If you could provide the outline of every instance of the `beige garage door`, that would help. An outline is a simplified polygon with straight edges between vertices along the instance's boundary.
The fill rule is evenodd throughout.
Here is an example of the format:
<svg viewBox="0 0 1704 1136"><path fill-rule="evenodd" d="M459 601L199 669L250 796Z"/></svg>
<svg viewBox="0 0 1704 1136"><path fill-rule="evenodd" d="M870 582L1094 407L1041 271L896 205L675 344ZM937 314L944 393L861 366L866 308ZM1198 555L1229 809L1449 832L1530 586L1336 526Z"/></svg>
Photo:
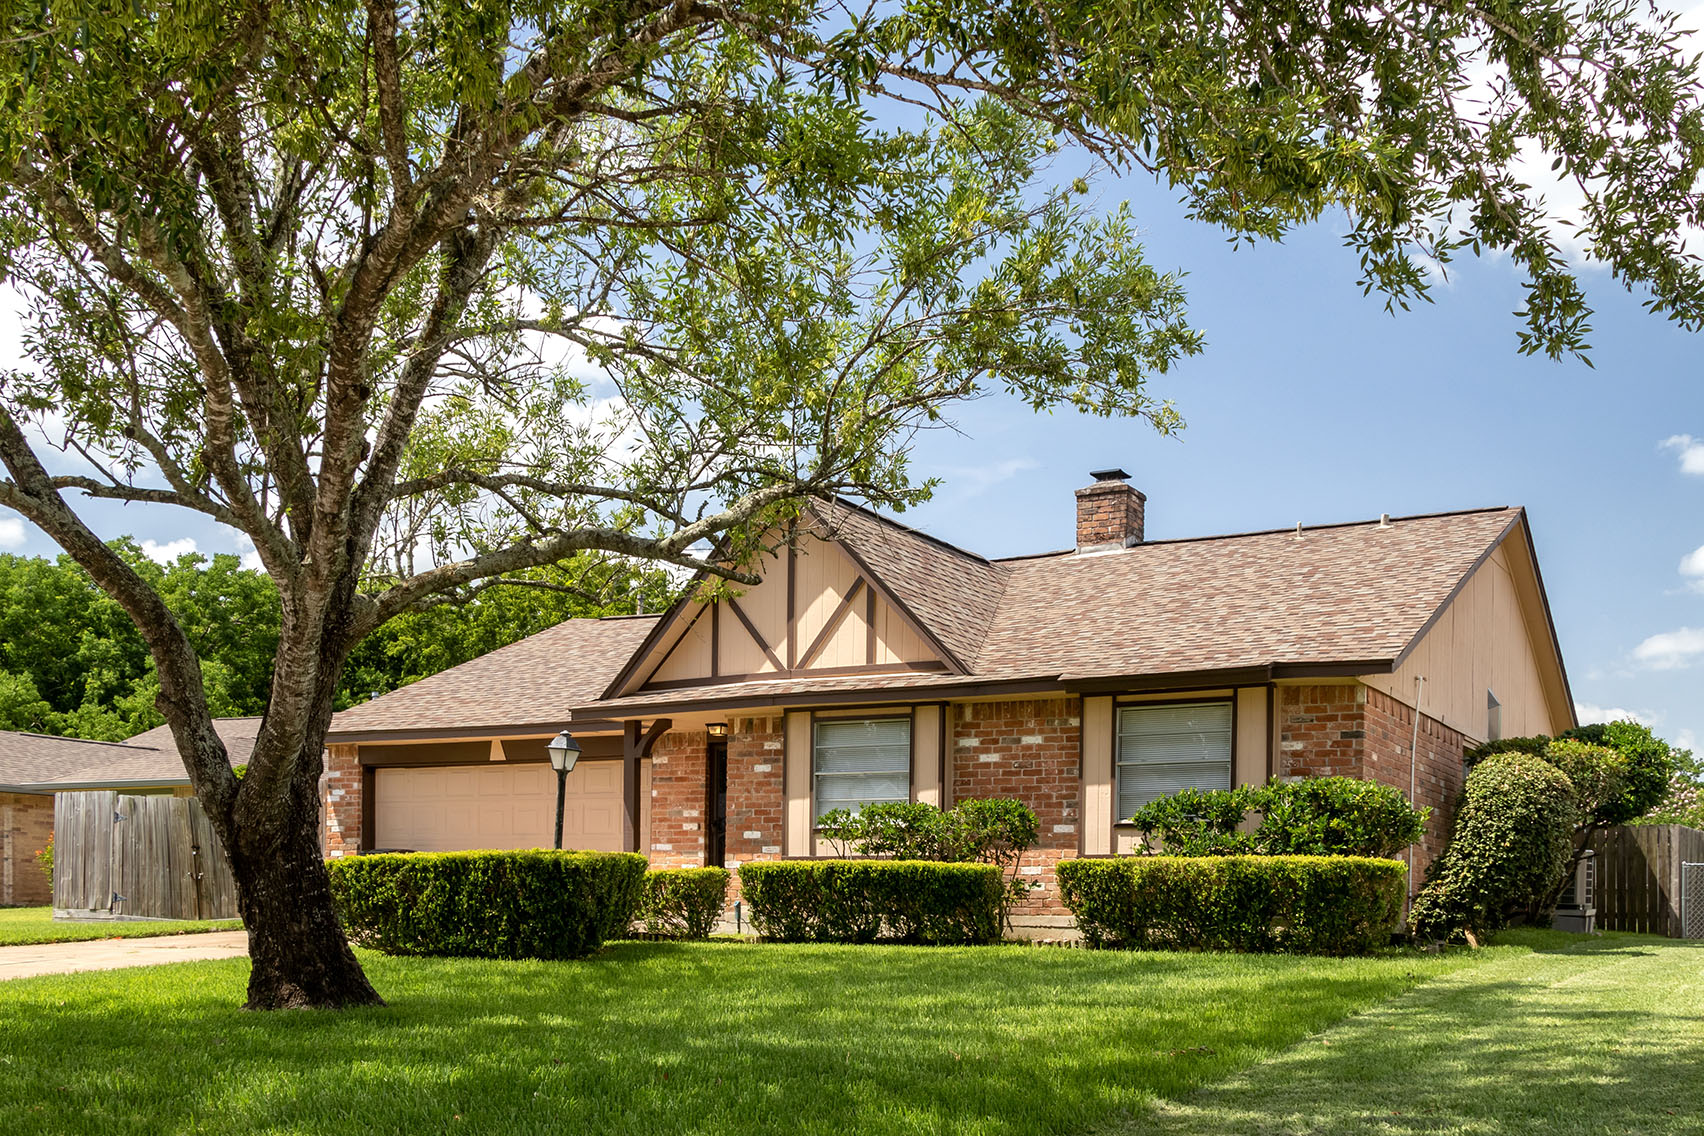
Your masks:
<svg viewBox="0 0 1704 1136"><path fill-rule="evenodd" d="M546 764L378 768L375 779L375 847L435 851L478 849L548 848L552 845L555 799L555 774ZM582 761L568 777L563 840L565 848L621 850L623 805L620 761Z"/></svg>

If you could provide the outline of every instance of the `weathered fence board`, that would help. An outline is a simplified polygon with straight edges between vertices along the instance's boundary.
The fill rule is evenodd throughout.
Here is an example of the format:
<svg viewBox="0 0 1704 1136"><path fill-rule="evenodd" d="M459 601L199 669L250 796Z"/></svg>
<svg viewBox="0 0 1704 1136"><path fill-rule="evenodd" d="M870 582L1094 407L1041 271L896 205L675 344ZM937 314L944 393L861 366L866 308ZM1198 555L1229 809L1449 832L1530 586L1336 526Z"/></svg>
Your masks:
<svg viewBox="0 0 1704 1136"><path fill-rule="evenodd" d="M55 917L93 919L215 919L236 917L235 885L227 860L198 801L188 797L121 795L108 790L57 794L55 808L55 864L54 901Z"/></svg>
<svg viewBox="0 0 1704 1136"><path fill-rule="evenodd" d="M1682 863L1704 861L1704 832L1679 825L1617 826L1599 831L1591 842L1597 853L1597 893L1598 925L1605 929L1679 937L1684 933L1681 921Z"/></svg>

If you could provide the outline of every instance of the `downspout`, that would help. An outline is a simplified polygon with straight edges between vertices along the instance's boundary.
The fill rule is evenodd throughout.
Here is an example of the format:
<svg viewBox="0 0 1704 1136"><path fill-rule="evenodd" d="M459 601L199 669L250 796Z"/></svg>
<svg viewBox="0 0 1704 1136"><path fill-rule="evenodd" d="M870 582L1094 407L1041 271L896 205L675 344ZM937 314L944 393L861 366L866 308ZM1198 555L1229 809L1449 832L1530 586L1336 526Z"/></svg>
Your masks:
<svg viewBox="0 0 1704 1136"><path fill-rule="evenodd" d="M1410 777L1409 802L1411 807L1415 807L1414 803L1417 792L1417 746L1425 679L1424 675L1417 675L1413 725L1410 750ZM1415 865L1414 845L1410 845L1407 851L1408 867L1408 908L1411 909L1416 893L1414 869Z"/></svg>

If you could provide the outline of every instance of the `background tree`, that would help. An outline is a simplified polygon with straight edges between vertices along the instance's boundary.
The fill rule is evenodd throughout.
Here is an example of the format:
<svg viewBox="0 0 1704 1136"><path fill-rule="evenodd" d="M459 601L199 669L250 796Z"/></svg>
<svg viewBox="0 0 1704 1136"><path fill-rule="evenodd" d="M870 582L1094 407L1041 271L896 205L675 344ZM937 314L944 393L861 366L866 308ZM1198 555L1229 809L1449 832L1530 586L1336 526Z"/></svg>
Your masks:
<svg viewBox="0 0 1704 1136"><path fill-rule="evenodd" d="M156 705L161 683L144 640L120 607L68 555L52 560L0 554L0 728L120 741L165 722ZM370 634L353 650L335 695L340 710L507 645L570 618L662 611L673 598L674 583L664 571L580 553L562 564L527 571L525 588L491 590L467 600L404 613ZM128 536L110 543L120 557L161 595L201 661L207 704L214 717L258 715L265 711L279 629L278 590L266 573L242 567L237 556L185 554L166 565L154 564Z"/></svg>
<svg viewBox="0 0 1704 1136"><path fill-rule="evenodd" d="M313 830L323 738L350 652L400 613L589 551L653 559L744 579L746 558L809 496L841 492L899 509L929 493L906 464L910 433L988 391L1176 428L1180 420L1145 384L1197 348L1176 278L1146 265L1126 214L1091 210L1082 179L1049 174L1060 145L1076 145L1106 168L1150 170L1182 191L1194 216L1245 237L1277 237L1298 222L1345 214L1367 285L1399 305L1424 294L1431 265L1466 247L1506 252L1530 278L1521 348L1558 354L1584 347L1587 311L1542 199L1521 176L1524 145L1589 191L1578 237L1657 310L1695 325L1704 275L1682 243L1699 218L1703 149L1697 73L1665 14L1618 2L1295 4L909 1L857 9L809 0L768 0L732 7L691 0L469 0L162 3L158 0L0 0L0 271L29 297L29 370L7 376L0 394L0 500L48 532L134 620L157 667L157 703L232 862L253 960L250 1006L343 1005L377 1000L335 924ZM69 494L188 508L247 534L279 592L280 621L265 720L240 785L211 726L205 668L163 596L77 515ZM78 459L43 463L47 437Z"/></svg>

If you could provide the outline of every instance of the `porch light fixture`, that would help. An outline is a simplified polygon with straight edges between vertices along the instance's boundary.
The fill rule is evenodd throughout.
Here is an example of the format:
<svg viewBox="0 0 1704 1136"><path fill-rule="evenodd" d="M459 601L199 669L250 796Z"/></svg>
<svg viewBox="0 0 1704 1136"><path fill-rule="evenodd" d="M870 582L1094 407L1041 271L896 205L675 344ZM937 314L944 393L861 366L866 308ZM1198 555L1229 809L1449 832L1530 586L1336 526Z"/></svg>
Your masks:
<svg viewBox="0 0 1704 1136"><path fill-rule="evenodd" d="M707 726L707 733L710 738L727 738L729 731L728 723L709 723Z"/></svg>
<svg viewBox="0 0 1704 1136"><path fill-rule="evenodd" d="M558 786L554 835L554 847L561 850L564 822L566 777L573 769L581 753L581 747L567 730L563 730L547 744L547 750L552 768L556 771Z"/></svg>

